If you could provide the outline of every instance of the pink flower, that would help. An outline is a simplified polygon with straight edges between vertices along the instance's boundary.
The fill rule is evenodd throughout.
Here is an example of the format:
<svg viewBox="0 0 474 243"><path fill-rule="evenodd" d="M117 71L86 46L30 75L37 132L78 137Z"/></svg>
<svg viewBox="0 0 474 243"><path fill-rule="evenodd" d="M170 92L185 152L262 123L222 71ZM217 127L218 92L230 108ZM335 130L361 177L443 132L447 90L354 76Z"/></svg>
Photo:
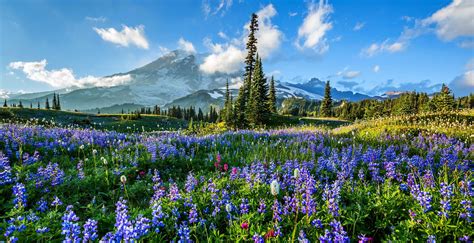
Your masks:
<svg viewBox="0 0 474 243"><path fill-rule="evenodd" d="M228 170L228 164L226 164L228 163L224 164L224 169L223 167L224 171L226 171Z"/></svg>
<svg viewBox="0 0 474 243"><path fill-rule="evenodd" d="M235 167L233 167L232 170L232 174L235 175L238 173L238 169Z"/></svg>
<svg viewBox="0 0 474 243"><path fill-rule="evenodd" d="M248 222L244 222L241 224L241 228L245 230L247 230L249 227L249 223Z"/></svg>

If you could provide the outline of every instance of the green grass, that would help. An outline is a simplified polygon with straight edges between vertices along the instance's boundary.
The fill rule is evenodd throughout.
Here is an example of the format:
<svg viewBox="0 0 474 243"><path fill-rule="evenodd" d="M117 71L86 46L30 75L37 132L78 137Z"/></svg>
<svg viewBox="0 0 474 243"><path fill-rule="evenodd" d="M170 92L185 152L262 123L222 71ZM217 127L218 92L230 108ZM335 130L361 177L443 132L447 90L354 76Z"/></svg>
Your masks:
<svg viewBox="0 0 474 243"><path fill-rule="evenodd" d="M28 122L47 125L50 124L54 124L64 126L68 126L72 125L82 127L92 127L98 129L113 130L121 132L150 131L179 130L187 127L187 122L185 121L165 116L151 115L142 115L140 119L130 120L132 119L127 119L128 115L116 114L92 114L77 112L37 109L23 108L0 108L0 119L4 120L8 119L9 121L13 120L21 123Z"/></svg>

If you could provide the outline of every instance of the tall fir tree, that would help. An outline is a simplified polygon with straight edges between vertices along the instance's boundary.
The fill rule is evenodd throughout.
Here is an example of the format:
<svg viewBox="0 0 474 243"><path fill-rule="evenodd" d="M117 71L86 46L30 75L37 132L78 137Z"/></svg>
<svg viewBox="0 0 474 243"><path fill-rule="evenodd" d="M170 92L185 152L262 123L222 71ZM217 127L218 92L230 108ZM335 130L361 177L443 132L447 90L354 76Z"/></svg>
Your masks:
<svg viewBox="0 0 474 243"><path fill-rule="evenodd" d="M229 88L229 84L227 80L226 87L226 91L224 107L223 112L223 119L226 124L230 127L232 126L233 109L232 102L233 104L231 94Z"/></svg>
<svg viewBox="0 0 474 243"><path fill-rule="evenodd" d="M37 109L39 110L41 108L39 100L37 104Z"/></svg>
<svg viewBox="0 0 474 243"><path fill-rule="evenodd" d="M57 94L53 93L52 108L53 110L57 110L57 104L56 95Z"/></svg>
<svg viewBox="0 0 474 243"><path fill-rule="evenodd" d="M7 101L5 98L3 106L4 108L8 107Z"/></svg>
<svg viewBox="0 0 474 243"><path fill-rule="evenodd" d="M50 108L49 100L47 96L45 104L45 109L49 110Z"/></svg>
<svg viewBox="0 0 474 243"><path fill-rule="evenodd" d="M270 85L268 98L268 102L269 110L271 113L275 113L277 112L276 103L276 94L274 77L272 76L270 81Z"/></svg>
<svg viewBox="0 0 474 243"><path fill-rule="evenodd" d="M235 109L236 122L239 127L243 127L247 126L247 116L246 118L247 104L249 99L252 80L252 76L255 63L255 56L257 52L257 45L256 32L258 29L258 16L253 12L249 26L249 33L246 45L247 53L245 60L244 84L240 87L238 96L236 100Z"/></svg>
<svg viewBox="0 0 474 243"><path fill-rule="evenodd" d="M330 82L329 80L326 82L325 89L324 99L323 99L321 104L320 115L324 117L328 117L332 115L331 113L332 107L332 102L331 91Z"/></svg>
<svg viewBox="0 0 474 243"><path fill-rule="evenodd" d="M21 100L20 99L18 107L21 108L23 108L23 105Z"/></svg>
<svg viewBox="0 0 474 243"><path fill-rule="evenodd" d="M250 123L254 125L261 125L265 123L268 119L269 115L268 102L268 86L263 71L261 59L257 56L254 71L252 75L252 83L250 95L247 110L247 116Z"/></svg>
<svg viewBox="0 0 474 243"><path fill-rule="evenodd" d="M56 108L57 110L61 110L61 108L59 94L57 94L56 102L57 104L56 103Z"/></svg>

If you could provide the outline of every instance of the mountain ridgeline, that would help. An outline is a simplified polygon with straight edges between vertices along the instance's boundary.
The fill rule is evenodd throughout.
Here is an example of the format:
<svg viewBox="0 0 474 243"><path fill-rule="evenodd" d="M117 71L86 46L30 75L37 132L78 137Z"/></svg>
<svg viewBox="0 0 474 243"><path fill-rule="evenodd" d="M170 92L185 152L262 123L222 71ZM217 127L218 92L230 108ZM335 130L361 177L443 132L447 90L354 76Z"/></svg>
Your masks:
<svg viewBox="0 0 474 243"><path fill-rule="evenodd" d="M67 89L62 89L49 92L45 92L11 95L8 100L12 103L17 103L21 100L25 104L35 104L39 103L44 104L46 98L53 99L53 93L60 94L62 109L69 110L95 111L99 109L112 111L121 110L120 106L126 104L127 109L132 103L136 106L150 106L158 105L164 108L175 106L187 107L191 105L207 111L210 104L222 107L224 103L225 85L227 81L231 82L230 90L235 98L238 91L238 83L231 83L236 80L240 80L243 75L242 71L229 74L222 73L206 74L199 69L199 65L202 64L205 54L194 54L179 50L175 50L144 66L125 73L114 74L106 77L130 75L130 80L127 84L110 87L98 87ZM324 94L324 81L315 78L303 83L275 82L277 100L293 97L298 97L313 100L321 100ZM363 94L337 90L333 88L331 91L334 99L339 100L345 99L351 101L357 101L371 97ZM107 109L111 107L115 109Z"/></svg>

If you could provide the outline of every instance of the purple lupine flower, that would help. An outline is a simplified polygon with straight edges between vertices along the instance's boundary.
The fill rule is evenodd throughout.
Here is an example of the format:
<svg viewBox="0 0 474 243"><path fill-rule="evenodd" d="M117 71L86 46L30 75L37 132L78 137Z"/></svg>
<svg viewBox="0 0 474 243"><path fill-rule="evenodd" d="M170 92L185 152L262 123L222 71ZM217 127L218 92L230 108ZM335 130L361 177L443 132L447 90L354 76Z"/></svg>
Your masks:
<svg viewBox="0 0 474 243"><path fill-rule="evenodd" d="M179 200L181 197L180 192L179 194L179 189L176 183L172 183L170 187L169 196L170 200L175 201Z"/></svg>
<svg viewBox="0 0 474 243"><path fill-rule="evenodd" d="M61 200L60 200L56 195L51 203L51 206L54 207L61 206L63 204Z"/></svg>
<svg viewBox="0 0 474 243"><path fill-rule="evenodd" d="M311 225L317 228L323 228L323 225L320 219L315 219L311 221Z"/></svg>
<svg viewBox="0 0 474 243"><path fill-rule="evenodd" d="M37 208L38 211L42 212L46 212L48 209L48 204L46 200L43 199L45 198L41 198L40 201L37 202L38 207Z"/></svg>
<svg viewBox="0 0 474 243"><path fill-rule="evenodd" d="M179 240L178 242L181 243L191 242L190 239L190 231L189 227L185 224L181 224L178 230L178 234Z"/></svg>
<svg viewBox="0 0 474 243"><path fill-rule="evenodd" d="M194 223L198 222L198 215L196 205L193 205L189 212L189 222L190 224L194 224Z"/></svg>
<svg viewBox="0 0 474 243"><path fill-rule="evenodd" d="M166 195L165 191L162 187L162 184L161 179L157 170L155 168L154 173L154 174L152 178L153 183L153 187L154 193L150 202L150 204L153 204L160 199Z"/></svg>
<svg viewBox="0 0 474 243"><path fill-rule="evenodd" d="M473 216L472 209L471 200L463 200L462 199L461 204L463 207L463 212L460 213L460 218L467 220L470 224L472 221Z"/></svg>
<svg viewBox="0 0 474 243"><path fill-rule="evenodd" d="M440 191L442 198L440 202L442 211L438 212L438 214L441 216L448 217L448 213L451 209L450 197L451 198L453 194L453 189L452 185L449 185L443 182L439 185L441 186Z"/></svg>
<svg viewBox="0 0 474 243"><path fill-rule="evenodd" d="M419 191L418 196L417 194L416 198L423 209L425 213L431 209L431 202L432 198L429 192L425 191Z"/></svg>
<svg viewBox="0 0 474 243"><path fill-rule="evenodd" d="M97 226L98 222L97 221L92 219L88 219L83 226L83 242L93 241L98 238L97 231Z"/></svg>
<svg viewBox="0 0 474 243"><path fill-rule="evenodd" d="M152 207L152 216L153 216L152 220L152 224L155 229L155 232L158 233L160 232L160 227L164 227L163 219L165 218L165 214L162 211L162 206L159 204L155 203Z"/></svg>
<svg viewBox="0 0 474 243"><path fill-rule="evenodd" d="M36 233L41 234L49 232L51 230L47 227L42 227L37 229L36 228Z"/></svg>
<svg viewBox="0 0 474 243"><path fill-rule="evenodd" d="M427 241L427 243L436 243L436 236L432 235L429 235Z"/></svg>
<svg viewBox="0 0 474 243"><path fill-rule="evenodd" d="M15 208L18 209L22 209L26 207L27 205L27 195L25 186L21 183L16 183L14 187L13 188L13 193L15 197L13 203L15 204Z"/></svg>
<svg viewBox="0 0 474 243"><path fill-rule="evenodd" d="M277 199L276 200L275 198L274 203L272 207L273 213L273 220L277 222L281 221L281 208L279 203Z"/></svg>
<svg viewBox="0 0 474 243"><path fill-rule="evenodd" d="M255 243L263 243L265 242L264 238L257 233L255 233L252 238L252 239L254 242Z"/></svg>
<svg viewBox="0 0 474 243"><path fill-rule="evenodd" d="M191 192L194 190L198 183L197 179L196 179L192 173L189 173L186 180L185 187L186 192L190 193Z"/></svg>
<svg viewBox="0 0 474 243"><path fill-rule="evenodd" d="M310 243L310 242L306 237L306 235L304 231L302 230L300 230L298 237L298 242L303 243Z"/></svg>
<svg viewBox="0 0 474 243"><path fill-rule="evenodd" d="M260 199L259 206L257 211L259 212L257 213L264 214L266 211L266 207L264 199Z"/></svg>
<svg viewBox="0 0 474 243"><path fill-rule="evenodd" d="M78 172L78 177L81 181L82 180L86 177L85 176L83 169L83 161L81 160L80 159L76 167L76 168Z"/></svg>
<svg viewBox="0 0 474 243"><path fill-rule="evenodd" d="M8 157L4 156L3 152L0 151L0 186L6 185L11 183L13 182L11 168L9 162Z"/></svg>
<svg viewBox="0 0 474 243"><path fill-rule="evenodd" d="M240 212L241 214L245 214L249 213L249 208L248 199L244 198L242 198L241 201L240 208Z"/></svg>
<svg viewBox="0 0 474 243"><path fill-rule="evenodd" d="M114 239L117 241L129 241L134 238L133 237L133 231L134 229L132 224L130 220L129 221L128 209L127 204L126 206L127 201L121 198L120 199L116 204L116 217L115 230Z"/></svg>
<svg viewBox="0 0 474 243"><path fill-rule="evenodd" d="M423 183L425 188L433 188L435 185L434 178L433 174L431 170L427 170L424 176L423 177Z"/></svg>
<svg viewBox="0 0 474 243"><path fill-rule="evenodd" d="M66 211L62 218L62 229L61 234L65 235L64 243L65 242L80 242L81 240L80 236L81 234L81 228L77 221L79 221L79 217L77 217L73 210L72 211L73 207L74 206L71 205L67 206Z"/></svg>
<svg viewBox="0 0 474 243"><path fill-rule="evenodd" d="M149 233L150 225L150 221L148 218L141 216L143 215L138 215L138 216L135 221L135 225L133 231L133 238L137 239L137 240L146 235Z"/></svg>

